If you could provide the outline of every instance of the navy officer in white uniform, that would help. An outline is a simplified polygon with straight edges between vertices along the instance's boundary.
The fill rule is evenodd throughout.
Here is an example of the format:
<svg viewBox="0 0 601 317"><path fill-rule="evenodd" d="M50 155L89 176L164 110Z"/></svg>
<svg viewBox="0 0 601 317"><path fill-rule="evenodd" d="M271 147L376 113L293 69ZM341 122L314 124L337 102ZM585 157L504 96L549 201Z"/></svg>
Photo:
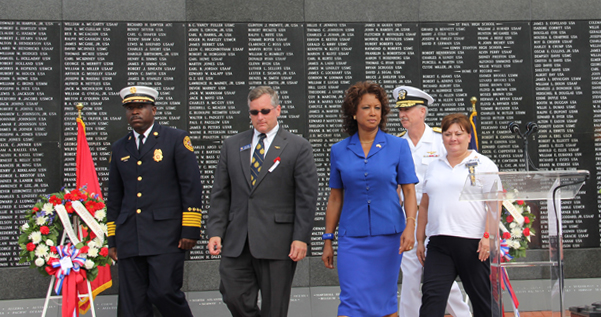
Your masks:
<svg viewBox="0 0 601 317"><path fill-rule="evenodd" d="M434 99L428 94L420 89L409 86L401 86L394 89L393 94L402 124L406 131L401 133L401 137L407 140L411 151L419 183L415 185L417 202L419 206L423 190L424 176L430 163L443 157L447 154L442 141L441 129L437 127L432 128L424 122L428 112L428 108L434 104ZM418 316L421 303L421 294L420 289L423 267L416 255L417 243L416 239L414 248L405 252L401 263L402 277L402 285L399 306L399 317L411 317ZM458 284L454 281L447 305L448 312L455 317L471 317L469 307L462 299L462 294Z"/></svg>

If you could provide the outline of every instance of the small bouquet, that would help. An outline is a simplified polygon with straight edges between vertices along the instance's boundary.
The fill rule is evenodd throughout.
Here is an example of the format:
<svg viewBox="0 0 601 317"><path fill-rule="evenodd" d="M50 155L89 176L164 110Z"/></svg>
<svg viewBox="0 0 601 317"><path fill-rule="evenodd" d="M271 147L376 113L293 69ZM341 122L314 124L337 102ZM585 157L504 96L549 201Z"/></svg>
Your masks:
<svg viewBox="0 0 601 317"><path fill-rule="evenodd" d="M499 226L502 233L502 248L503 257L508 261L514 261L516 258L525 257L531 237L535 235L535 230L531 227L535 219L535 215L531 212L531 208L522 200L504 200L502 209L501 220ZM504 251L503 246L506 246Z"/></svg>

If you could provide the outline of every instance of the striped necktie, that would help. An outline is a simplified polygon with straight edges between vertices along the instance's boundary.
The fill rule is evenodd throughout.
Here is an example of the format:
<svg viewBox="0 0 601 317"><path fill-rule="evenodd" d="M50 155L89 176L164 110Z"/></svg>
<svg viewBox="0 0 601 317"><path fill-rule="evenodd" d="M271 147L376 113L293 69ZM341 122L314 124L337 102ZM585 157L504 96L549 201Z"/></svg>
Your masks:
<svg viewBox="0 0 601 317"><path fill-rule="evenodd" d="M252 159L251 164L251 185L254 187L262 166L264 160L264 156L265 152L263 140L264 140L267 134L261 133L259 136L259 140L255 148Z"/></svg>

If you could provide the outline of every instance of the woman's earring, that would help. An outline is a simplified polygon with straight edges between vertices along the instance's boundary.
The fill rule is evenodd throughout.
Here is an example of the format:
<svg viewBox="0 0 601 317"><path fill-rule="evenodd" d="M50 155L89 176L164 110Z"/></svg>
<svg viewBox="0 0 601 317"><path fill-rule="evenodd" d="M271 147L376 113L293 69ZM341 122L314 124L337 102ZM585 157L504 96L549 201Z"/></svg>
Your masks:
<svg viewBox="0 0 601 317"><path fill-rule="evenodd" d="M356 116L353 116L353 119L356 120Z"/></svg>

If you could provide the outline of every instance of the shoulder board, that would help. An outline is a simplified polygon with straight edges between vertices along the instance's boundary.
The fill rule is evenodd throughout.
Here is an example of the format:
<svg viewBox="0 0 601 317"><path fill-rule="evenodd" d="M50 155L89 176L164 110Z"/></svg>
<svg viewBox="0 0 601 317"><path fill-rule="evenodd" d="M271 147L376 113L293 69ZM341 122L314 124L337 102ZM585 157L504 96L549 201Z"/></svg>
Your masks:
<svg viewBox="0 0 601 317"><path fill-rule="evenodd" d="M437 133L442 133L442 129L439 127L433 127L432 130Z"/></svg>
<svg viewBox="0 0 601 317"><path fill-rule="evenodd" d="M403 131L396 136L398 137L403 137L406 133L408 131L404 130L406 131Z"/></svg>

